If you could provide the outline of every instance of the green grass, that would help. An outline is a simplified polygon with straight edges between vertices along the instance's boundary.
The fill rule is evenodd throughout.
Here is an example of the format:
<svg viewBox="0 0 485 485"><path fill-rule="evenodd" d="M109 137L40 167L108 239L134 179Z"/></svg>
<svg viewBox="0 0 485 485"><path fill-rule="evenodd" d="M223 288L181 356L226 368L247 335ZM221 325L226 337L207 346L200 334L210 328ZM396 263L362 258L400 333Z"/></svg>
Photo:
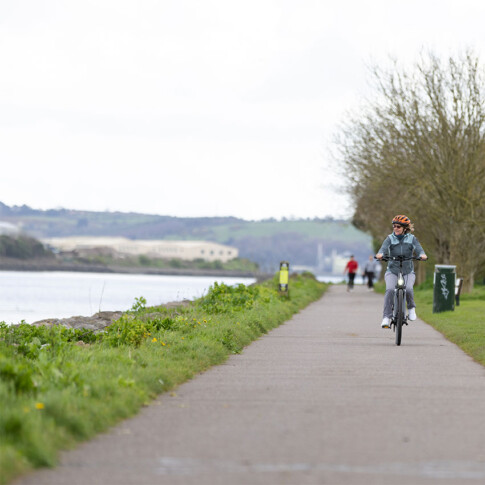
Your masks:
<svg viewBox="0 0 485 485"><path fill-rule="evenodd" d="M416 304L419 309L418 316L432 326L441 333L449 340L457 345L475 360L485 366L485 288L482 286L478 286L469 294L462 294L460 298L460 305L455 307L455 311L449 311L437 313L432 313L433 299L433 289L427 289L415 292L415 298Z"/></svg>
<svg viewBox="0 0 485 485"><path fill-rule="evenodd" d="M186 307L169 310L162 306L146 308L142 297L136 299L133 309L102 333L53 327L35 327L26 324L15 326L0 325L0 483L4 484L31 468L55 466L59 450L73 447L77 442L88 439L123 419L133 415L158 394L169 390L214 365L222 363L232 354L241 352L244 347L263 334L287 320L295 313L321 296L327 287L308 274L290 278L291 299L278 294L276 280L248 287L238 286L214 285L206 296Z"/></svg>
<svg viewBox="0 0 485 485"><path fill-rule="evenodd" d="M455 306L455 310L437 313L433 313L433 289L427 281L420 287L415 287L415 301L419 318L423 320L441 333L449 340L457 345L477 362L485 366L485 287L481 285L476 285L472 292L460 295L460 306ZM376 285L376 291L383 293L386 286L381 282Z"/></svg>

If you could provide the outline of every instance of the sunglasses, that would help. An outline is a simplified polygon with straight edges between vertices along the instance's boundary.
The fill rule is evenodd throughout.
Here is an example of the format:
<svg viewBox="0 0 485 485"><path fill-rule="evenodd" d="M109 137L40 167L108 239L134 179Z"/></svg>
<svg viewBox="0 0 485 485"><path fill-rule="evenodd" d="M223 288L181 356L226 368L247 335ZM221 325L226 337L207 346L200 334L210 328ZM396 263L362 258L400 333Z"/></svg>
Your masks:
<svg viewBox="0 0 485 485"><path fill-rule="evenodd" d="M402 228L405 227L399 224L393 224L392 226L395 228Z"/></svg>

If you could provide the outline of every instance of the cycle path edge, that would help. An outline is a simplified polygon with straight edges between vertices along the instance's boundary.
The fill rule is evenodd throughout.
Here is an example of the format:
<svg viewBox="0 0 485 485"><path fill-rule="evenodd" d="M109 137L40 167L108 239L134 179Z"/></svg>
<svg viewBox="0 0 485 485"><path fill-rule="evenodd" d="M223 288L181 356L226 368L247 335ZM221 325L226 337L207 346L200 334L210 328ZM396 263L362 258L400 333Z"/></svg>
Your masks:
<svg viewBox="0 0 485 485"><path fill-rule="evenodd" d="M69 485L235 484L378 484L485 483L485 412L485 369L419 319L404 328L401 347L395 345L393 331L380 329L383 297L358 286L349 294L341 284L331 287L322 298L221 365L213 368L179 387L174 394L164 393L137 415L72 451L63 453L58 468L34 472L15 481L14 485Z"/></svg>

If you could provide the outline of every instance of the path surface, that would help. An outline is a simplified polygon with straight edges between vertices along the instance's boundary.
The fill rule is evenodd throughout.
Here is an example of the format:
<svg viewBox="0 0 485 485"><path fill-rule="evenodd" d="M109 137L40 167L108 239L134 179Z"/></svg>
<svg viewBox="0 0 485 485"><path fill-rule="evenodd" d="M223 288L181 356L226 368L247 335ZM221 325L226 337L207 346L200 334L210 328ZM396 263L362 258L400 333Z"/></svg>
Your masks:
<svg viewBox="0 0 485 485"><path fill-rule="evenodd" d="M380 329L382 297L359 287L349 295L343 286L334 286L318 301L220 366L214 368L178 388L175 395L164 394L137 416L71 452L65 453L59 468L33 473L14 483L18 485L148 485L329 484L456 484L485 483L485 370L429 326L418 320L404 328L402 347L395 346L393 331Z"/></svg>

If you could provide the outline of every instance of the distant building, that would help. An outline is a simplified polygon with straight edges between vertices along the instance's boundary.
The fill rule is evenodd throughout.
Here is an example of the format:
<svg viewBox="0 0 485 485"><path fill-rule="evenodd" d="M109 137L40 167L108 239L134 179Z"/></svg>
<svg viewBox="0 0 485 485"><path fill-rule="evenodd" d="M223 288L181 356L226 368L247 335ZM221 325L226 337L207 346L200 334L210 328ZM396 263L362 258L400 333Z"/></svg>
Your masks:
<svg viewBox="0 0 485 485"><path fill-rule="evenodd" d="M121 237L82 237L50 238L41 240L44 244L63 252L72 251L81 252L85 251L91 253L95 250L100 253L110 253L116 256L136 256L143 255L154 258L191 260L200 259L207 261L217 261L226 262L238 257L238 248L211 242L201 241L180 241L158 240L132 240Z"/></svg>
<svg viewBox="0 0 485 485"><path fill-rule="evenodd" d="M19 227L13 224L6 222L0 221L0 235L17 236L21 233Z"/></svg>
<svg viewBox="0 0 485 485"><path fill-rule="evenodd" d="M335 254L333 258L332 270L332 274L337 275L343 274L344 271L347 263L349 261L350 255L341 255Z"/></svg>

